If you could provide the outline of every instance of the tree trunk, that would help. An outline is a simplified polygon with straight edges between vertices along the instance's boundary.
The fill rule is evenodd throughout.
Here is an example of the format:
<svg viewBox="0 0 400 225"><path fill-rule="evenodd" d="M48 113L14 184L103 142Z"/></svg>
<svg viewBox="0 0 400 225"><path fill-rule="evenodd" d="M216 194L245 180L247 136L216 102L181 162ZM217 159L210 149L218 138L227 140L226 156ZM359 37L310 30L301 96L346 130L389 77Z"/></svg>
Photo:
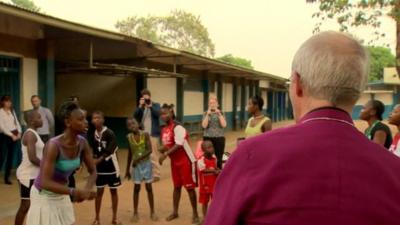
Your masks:
<svg viewBox="0 0 400 225"><path fill-rule="evenodd" d="M397 73L400 79L400 19L397 15L394 17L396 24L396 67ZM392 11L396 12L399 12L400 8L400 1L397 1L395 5L394 4L395 9Z"/></svg>

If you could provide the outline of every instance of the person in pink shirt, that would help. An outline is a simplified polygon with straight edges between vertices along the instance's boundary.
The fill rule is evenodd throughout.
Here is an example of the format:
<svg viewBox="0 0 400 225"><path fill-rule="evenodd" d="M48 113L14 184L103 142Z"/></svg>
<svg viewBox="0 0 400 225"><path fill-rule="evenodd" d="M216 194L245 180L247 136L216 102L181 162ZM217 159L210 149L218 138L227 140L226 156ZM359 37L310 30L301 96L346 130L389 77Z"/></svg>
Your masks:
<svg viewBox="0 0 400 225"><path fill-rule="evenodd" d="M393 109L389 117L389 121L388 119L389 124L396 126L399 131L400 129L400 103L393 108ZM393 141L389 149L389 151L400 157L400 147L399 143L400 139L400 132L398 132L394 137Z"/></svg>
<svg viewBox="0 0 400 225"><path fill-rule="evenodd" d="M384 147L372 142L354 126L351 115L354 106L366 86L369 68L368 52L359 42L345 34L334 32L322 32L308 39L296 53L292 65L289 92L296 124L292 126L274 130L241 142L226 164L216 183L212 202L207 214L205 225L284 225L393 225L400 225L400 158L389 152Z"/></svg>

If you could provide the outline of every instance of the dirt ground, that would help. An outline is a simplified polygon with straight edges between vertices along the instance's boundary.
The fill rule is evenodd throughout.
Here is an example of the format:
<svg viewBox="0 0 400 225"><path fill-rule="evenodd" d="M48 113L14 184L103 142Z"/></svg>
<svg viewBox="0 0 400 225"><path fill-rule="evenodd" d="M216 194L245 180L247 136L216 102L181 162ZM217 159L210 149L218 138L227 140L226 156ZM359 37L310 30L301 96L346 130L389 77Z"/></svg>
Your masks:
<svg viewBox="0 0 400 225"><path fill-rule="evenodd" d="M170 167L169 160L168 159L161 169L162 173L161 180L153 185L155 197L155 204L156 212L159 217L159 221L155 222L151 221L149 211L146 192L143 185L140 195L139 209L140 217L139 224L146 225L156 224L161 225L173 224L176 225L188 225L191 221L191 209L187 194L188 193L182 192L180 208L180 217L176 220L172 222L166 222L165 219L171 211L172 207L172 182L170 176ZM7 186L0 182L0 225L9 225L14 224L14 217L19 204L19 192L17 184L14 176L12 186ZM132 181L123 180L123 184L119 189L119 212L118 210L119 220L124 224L131 224L130 219L133 212L132 198L133 190L133 185ZM94 217L94 201L75 204L76 225L88 225L92 224ZM111 220L112 216L110 195L108 190L106 190L103 200L101 215L101 224L111 224ZM244 136L241 131L239 132L228 132L226 135L228 151L233 151L236 144L236 138ZM122 150L118 152L122 175L125 174L127 151ZM292 124L293 120L274 124L274 129ZM366 123L356 121L356 126L361 130L366 129ZM82 186L85 174L82 172L78 174L79 179L78 186ZM198 139L191 140L193 146ZM397 132L395 128L391 127L393 133ZM201 215L201 208L199 205L199 214Z"/></svg>

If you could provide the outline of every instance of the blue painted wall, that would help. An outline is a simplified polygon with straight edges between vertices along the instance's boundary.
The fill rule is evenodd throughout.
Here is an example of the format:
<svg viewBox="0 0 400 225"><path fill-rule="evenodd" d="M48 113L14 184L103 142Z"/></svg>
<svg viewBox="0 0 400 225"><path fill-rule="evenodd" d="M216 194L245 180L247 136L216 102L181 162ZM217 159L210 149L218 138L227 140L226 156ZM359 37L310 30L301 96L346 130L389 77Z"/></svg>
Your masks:
<svg viewBox="0 0 400 225"><path fill-rule="evenodd" d="M5 95L10 95L14 104L15 113L16 112L18 117L21 118L20 111L20 99L21 95L20 82L20 76L21 62L20 58L13 57L2 55L0 55L0 96ZM18 166L21 160L22 156L21 149L21 144L19 140L15 148L12 152L13 156L12 164L14 168ZM3 143L0 142L0 149L2 152L3 147ZM0 168L0 172L4 168L5 164L3 162L3 168Z"/></svg>
<svg viewBox="0 0 400 225"><path fill-rule="evenodd" d="M201 121L203 117L203 115L193 115L189 116L184 116L183 118L183 122L192 122Z"/></svg>
<svg viewBox="0 0 400 225"><path fill-rule="evenodd" d="M43 105L45 105L49 108L54 111L55 101L55 61L52 59L45 58L47 59L39 59L38 64L38 88L39 96L41 97Z"/></svg>

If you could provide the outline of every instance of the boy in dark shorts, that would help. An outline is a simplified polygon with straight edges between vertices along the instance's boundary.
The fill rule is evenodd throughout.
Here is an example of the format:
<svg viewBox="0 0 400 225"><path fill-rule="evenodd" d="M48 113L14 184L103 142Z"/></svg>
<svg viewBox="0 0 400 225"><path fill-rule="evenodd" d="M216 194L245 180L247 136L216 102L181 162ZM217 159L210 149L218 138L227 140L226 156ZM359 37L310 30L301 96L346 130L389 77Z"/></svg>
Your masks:
<svg viewBox="0 0 400 225"><path fill-rule="evenodd" d="M116 138L113 131L104 126L104 114L100 111L95 111L92 115L92 123L96 130L88 134L88 140L92 149L97 171L97 178L96 182L97 190L97 195L95 203L96 215L93 225L97 225L100 224L100 210L105 186L109 186L112 200L112 209L113 213L112 224L120 224L117 219L118 199L118 194L117 189L121 184L119 166L116 154L118 148Z"/></svg>

